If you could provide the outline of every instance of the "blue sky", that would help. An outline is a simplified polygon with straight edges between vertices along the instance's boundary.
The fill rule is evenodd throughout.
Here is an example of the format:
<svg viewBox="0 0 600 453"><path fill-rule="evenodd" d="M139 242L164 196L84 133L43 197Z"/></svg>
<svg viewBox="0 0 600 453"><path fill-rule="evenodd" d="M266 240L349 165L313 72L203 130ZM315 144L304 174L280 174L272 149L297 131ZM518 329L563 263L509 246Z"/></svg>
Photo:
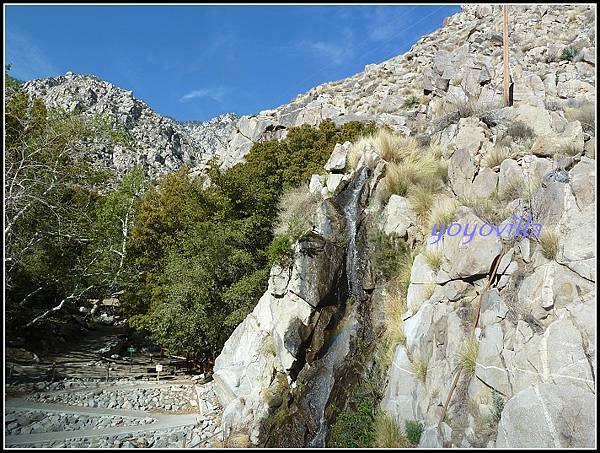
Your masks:
<svg viewBox="0 0 600 453"><path fill-rule="evenodd" d="M22 80L59 75L69 71L95 75L120 87L130 90L157 112L181 120L206 120L223 113L251 114L289 102L298 94L322 83L345 78L363 70L366 64L379 63L407 51L416 40L440 27L444 18L460 11L459 6L441 5L387 5L371 6L349 5L309 6L159 6L13 6L5 8L5 61L12 64L11 74Z"/></svg>

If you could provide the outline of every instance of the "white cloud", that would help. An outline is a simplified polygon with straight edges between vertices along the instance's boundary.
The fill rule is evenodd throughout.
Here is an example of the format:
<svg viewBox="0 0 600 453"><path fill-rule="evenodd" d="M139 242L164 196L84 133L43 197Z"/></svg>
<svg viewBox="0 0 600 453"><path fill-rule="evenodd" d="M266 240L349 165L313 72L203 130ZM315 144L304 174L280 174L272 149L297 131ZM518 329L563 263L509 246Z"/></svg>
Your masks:
<svg viewBox="0 0 600 453"><path fill-rule="evenodd" d="M180 98L180 102L186 102L194 99L198 99L207 98L219 103L222 103L226 95L229 91L226 87L218 86L218 87L193 90L187 93Z"/></svg>
<svg viewBox="0 0 600 453"><path fill-rule="evenodd" d="M33 41L23 34L6 30L6 62L12 64L11 74L18 78L26 80L58 75L62 72L58 70L35 44Z"/></svg>
<svg viewBox="0 0 600 453"><path fill-rule="evenodd" d="M369 39L376 42L381 41L386 41L401 36L405 28L410 25L411 21L415 17L411 14L417 7L408 8L408 6L390 6L379 6L368 12L365 22Z"/></svg>
<svg viewBox="0 0 600 453"><path fill-rule="evenodd" d="M303 51L311 54L315 56L326 60L334 64L338 64L342 63L353 56L354 53L353 48L349 43L347 45L330 42L320 41L305 41L298 42L298 48Z"/></svg>

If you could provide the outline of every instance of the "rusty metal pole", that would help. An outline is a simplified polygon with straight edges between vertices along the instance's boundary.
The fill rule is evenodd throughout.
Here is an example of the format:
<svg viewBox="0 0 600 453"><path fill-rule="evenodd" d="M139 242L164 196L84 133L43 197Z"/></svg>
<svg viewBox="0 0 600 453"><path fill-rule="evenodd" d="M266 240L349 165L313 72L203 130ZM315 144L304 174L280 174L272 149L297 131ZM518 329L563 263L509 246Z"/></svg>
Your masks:
<svg viewBox="0 0 600 453"><path fill-rule="evenodd" d="M510 104L509 85L510 81L509 68L509 51L508 28L508 5L504 4L503 7L503 94L504 106L509 106Z"/></svg>

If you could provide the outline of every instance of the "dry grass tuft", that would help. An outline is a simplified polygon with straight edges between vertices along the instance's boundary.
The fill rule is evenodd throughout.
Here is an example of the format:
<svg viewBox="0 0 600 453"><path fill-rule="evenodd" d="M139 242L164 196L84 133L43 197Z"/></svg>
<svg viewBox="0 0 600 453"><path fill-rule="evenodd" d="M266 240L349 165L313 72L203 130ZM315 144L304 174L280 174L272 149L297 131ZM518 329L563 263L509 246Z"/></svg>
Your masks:
<svg viewBox="0 0 600 453"><path fill-rule="evenodd" d="M435 271L439 271L443 263L444 257L442 252L437 248L432 249L426 249L423 253L423 255L427 264L431 269Z"/></svg>
<svg viewBox="0 0 600 453"><path fill-rule="evenodd" d="M503 161L512 157L512 155L509 148L498 146L496 146L488 152L485 156L483 162L483 166L493 168L500 165Z"/></svg>
<svg viewBox="0 0 600 453"><path fill-rule="evenodd" d="M507 129L507 134L511 136L515 141L530 140L535 139L536 135L533 129L525 123L521 121L515 121L510 123Z"/></svg>
<svg viewBox="0 0 600 453"><path fill-rule="evenodd" d="M412 368L416 378L418 381L424 384L426 383L427 372L428 366L427 360L419 358L413 358L411 361Z"/></svg>
<svg viewBox="0 0 600 453"><path fill-rule="evenodd" d="M558 153L560 154L564 154L568 156L574 156L583 152L584 151L573 144L569 143L565 144L560 147Z"/></svg>
<svg viewBox="0 0 600 453"><path fill-rule="evenodd" d="M435 291L437 285L433 282L428 282L430 283L425 284L422 294L424 301L430 299L433 295Z"/></svg>
<svg viewBox="0 0 600 453"><path fill-rule="evenodd" d="M433 204L434 196L432 195L436 192L429 187L418 185L412 189L408 197L411 208L415 214L416 218L422 223L424 223L428 220L430 211Z"/></svg>
<svg viewBox="0 0 600 453"><path fill-rule="evenodd" d="M385 299L383 308L384 320L384 333L381 348L378 349L378 362L382 368L387 370L391 365L398 344L406 345L406 337L403 330L403 315L406 311L406 305L405 298L398 290Z"/></svg>
<svg viewBox="0 0 600 453"><path fill-rule="evenodd" d="M537 239L542 249L542 255L546 258L551 260L555 259L558 251L559 243L559 234L553 229L547 230L543 230Z"/></svg>
<svg viewBox="0 0 600 453"><path fill-rule="evenodd" d="M278 216L274 232L276 236L283 235L287 235L295 240L312 228L312 216L316 209L319 199L319 195L310 193L307 185L302 187L291 189L284 193L278 203Z"/></svg>
<svg viewBox="0 0 600 453"><path fill-rule="evenodd" d="M225 440L221 442L217 442L215 445L216 448L250 448L253 446L250 440L248 433L240 431L236 431L231 433Z"/></svg>
<svg viewBox="0 0 600 453"><path fill-rule="evenodd" d="M379 185L378 192L379 199L382 204L386 203L392 194L407 196L416 185L435 193L441 189L447 180L448 176L447 164L441 160L440 151L434 147L422 147L414 137L408 137L395 134L385 129L379 129L376 134L361 138L355 142L349 154L349 163L351 168L356 168L366 150L371 149L377 152L382 159L387 162L386 173Z"/></svg>
<svg viewBox="0 0 600 453"><path fill-rule="evenodd" d="M572 121L576 120L580 122L584 131L585 132L591 135L595 135L595 115L596 115L594 106L593 102L582 106L578 108L569 108L565 110L565 115L568 120Z"/></svg>
<svg viewBox="0 0 600 453"><path fill-rule="evenodd" d="M504 205L498 198L497 193L495 196L489 197L469 197L460 199L460 203L463 205L471 208L476 216L488 223L499 223L508 218L509 214Z"/></svg>
<svg viewBox="0 0 600 453"><path fill-rule="evenodd" d="M519 177L515 177L507 181L507 182L503 189L499 192L498 196L499 200L505 202L509 202L519 198L527 197L528 194L526 185L523 179Z"/></svg>
<svg viewBox="0 0 600 453"><path fill-rule="evenodd" d="M378 448L409 448L411 445L403 434L393 418L380 411L375 414L374 428L375 432L373 442L374 446Z"/></svg>
<svg viewBox="0 0 600 453"><path fill-rule="evenodd" d="M479 350L479 342L473 337L468 337L463 344L458 354L457 360L459 365L467 377L471 377L475 374L476 362Z"/></svg>
<svg viewBox="0 0 600 453"><path fill-rule="evenodd" d="M436 226L438 230L444 225L448 225L453 222L456 214L456 210L458 206L456 200L446 197L440 197L435 200L431 209L429 217L429 229L433 231L433 227Z"/></svg>

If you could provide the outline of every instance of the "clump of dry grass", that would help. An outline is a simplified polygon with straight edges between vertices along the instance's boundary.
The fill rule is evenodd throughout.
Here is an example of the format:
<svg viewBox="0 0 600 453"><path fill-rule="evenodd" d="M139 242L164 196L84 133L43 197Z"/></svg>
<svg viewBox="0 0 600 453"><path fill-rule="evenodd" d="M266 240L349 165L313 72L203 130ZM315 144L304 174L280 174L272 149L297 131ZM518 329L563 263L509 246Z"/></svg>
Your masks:
<svg viewBox="0 0 600 453"><path fill-rule="evenodd" d="M509 202L516 199L521 198L528 195L526 191L527 189L526 185L523 179L518 177L515 177L507 181L503 189L499 192L498 197L500 201Z"/></svg>
<svg viewBox="0 0 600 453"><path fill-rule="evenodd" d="M406 196L409 188L412 168L408 166L403 166L389 162L386 167L386 174L379 184L378 195L382 203L386 203L389 199L391 195L396 194L402 196Z"/></svg>
<svg viewBox="0 0 600 453"><path fill-rule="evenodd" d="M276 236L283 235L287 235L294 240L298 238L312 227L312 215L315 211L319 200L319 195L310 193L307 185L302 187L291 189L284 193L278 203L278 216L274 232Z"/></svg>
<svg viewBox="0 0 600 453"><path fill-rule="evenodd" d="M397 163L402 161L413 153L419 146L416 138L396 134L385 128L380 128L373 134L359 138L353 145L349 153L348 160L350 168L356 169L361 158L366 151L373 150L378 153L381 158L387 162L392 162Z"/></svg>
<svg viewBox="0 0 600 453"><path fill-rule="evenodd" d="M507 218L509 214L504 205L498 198L497 194L490 197L466 197L460 199L460 203L463 205L471 208L476 216L488 223L499 223Z"/></svg>
<svg viewBox="0 0 600 453"><path fill-rule="evenodd" d="M509 148L501 146L494 146L485 156L483 162L483 166L493 168L501 164L503 161L512 157L512 155Z"/></svg>
<svg viewBox="0 0 600 453"><path fill-rule="evenodd" d="M471 377L475 374L476 364L476 360L478 355L479 349L479 342L474 337L470 337L466 339L458 353L457 361L459 366L460 366L467 377Z"/></svg>
<svg viewBox="0 0 600 453"><path fill-rule="evenodd" d="M385 129L379 129L376 134L372 136L372 143L380 156L383 159L387 162L393 162L397 163L402 161L413 153L419 147L417 142L414 137L398 135L391 132Z"/></svg>
<svg viewBox="0 0 600 453"><path fill-rule="evenodd" d="M403 255L400 261L400 265L397 272L390 280L390 284L392 288L396 291L398 291L401 296L405 298L406 297L410 281L412 266L414 259L414 254L410 252Z"/></svg>
<svg viewBox="0 0 600 453"><path fill-rule="evenodd" d="M239 431L235 431L230 434L224 441L220 442L216 442L215 447L218 448L251 448L252 444L249 436L247 432Z"/></svg>
<svg viewBox="0 0 600 453"><path fill-rule="evenodd" d="M395 291L387 297L384 302L383 312L384 318L384 332L381 345L377 352L378 356L377 362L381 365L382 369L388 369L392 363L396 348L398 344L406 345L406 337L403 330L403 315L406 310L406 303L405 298L400 291Z"/></svg>
<svg viewBox="0 0 600 453"><path fill-rule="evenodd" d="M419 358L413 358L411 361L411 365L416 378L421 383L425 384L427 375L428 365L427 360Z"/></svg>
<svg viewBox="0 0 600 453"><path fill-rule="evenodd" d="M585 104L578 108L569 108L565 110L565 114L566 118L572 121L576 120L580 122L582 126L583 131L591 135L595 135L595 117L596 113L593 103Z"/></svg>
<svg viewBox="0 0 600 453"><path fill-rule="evenodd" d="M385 176L380 183L378 192L381 203L385 204L392 194L407 196L413 187L419 186L423 188L427 188L434 193L439 190L447 180L447 164L440 159L440 153L438 148L420 146L418 141L413 137L402 136L385 129L380 129L375 134L361 138L353 144L348 159L350 168L356 169L363 155L369 150L373 150L387 163Z"/></svg>
<svg viewBox="0 0 600 453"><path fill-rule="evenodd" d="M436 226L438 230L444 225L448 225L453 222L456 214L456 210L458 206L456 200L446 197L441 197L434 200L429 216L430 229Z"/></svg>
<svg viewBox="0 0 600 453"><path fill-rule="evenodd" d="M435 291L436 287L436 285L434 282L430 282L424 285L422 295L424 301L430 299L433 295Z"/></svg>
<svg viewBox="0 0 600 453"><path fill-rule="evenodd" d="M559 243L559 234L553 229L547 229L543 230L537 239L542 249L542 255L546 258L551 260L555 259L558 251Z"/></svg>
<svg viewBox="0 0 600 453"><path fill-rule="evenodd" d="M564 154L568 156L574 156L582 152L583 150L578 148L578 147L571 143L569 143L562 145L559 149L558 154Z"/></svg>
<svg viewBox="0 0 600 453"><path fill-rule="evenodd" d="M535 139L536 135L533 129L525 123L521 121L515 121L510 123L507 129L507 134L511 136L515 141L528 140Z"/></svg>
<svg viewBox="0 0 600 453"><path fill-rule="evenodd" d="M411 191L408 198L413 212L418 220L423 223L427 220L433 204L434 196L433 197L434 192L431 187L416 185Z"/></svg>
<svg viewBox="0 0 600 453"><path fill-rule="evenodd" d="M437 248L431 248L423 251L423 255L427 264L431 269L435 271L439 271L443 263L444 257L442 252Z"/></svg>
<svg viewBox="0 0 600 453"><path fill-rule="evenodd" d="M411 446L407 439L403 434L401 430L396 423L394 419L381 411L378 411L375 416L374 425L374 437L373 442L375 447L380 448L408 448Z"/></svg>

